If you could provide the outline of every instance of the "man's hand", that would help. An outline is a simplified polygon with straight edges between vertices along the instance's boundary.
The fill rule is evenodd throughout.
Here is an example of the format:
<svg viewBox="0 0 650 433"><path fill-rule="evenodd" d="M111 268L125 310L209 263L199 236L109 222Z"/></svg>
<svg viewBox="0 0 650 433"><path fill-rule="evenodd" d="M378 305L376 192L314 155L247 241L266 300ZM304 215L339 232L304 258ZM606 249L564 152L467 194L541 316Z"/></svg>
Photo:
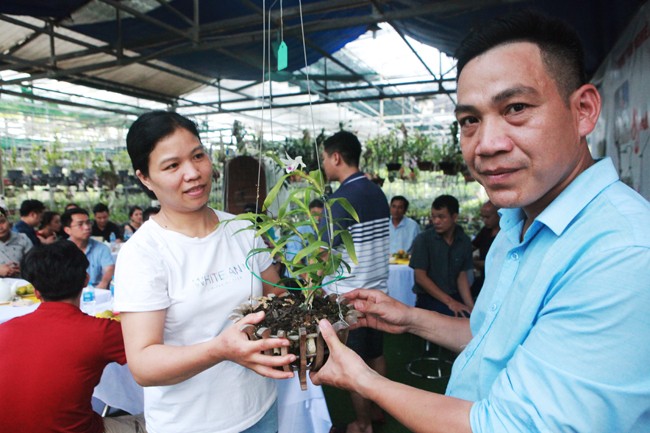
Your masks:
<svg viewBox="0 0 650 433"><path fill-rule="evenodd" d="M357 392L358 382L369 379L377 375L359 356L341 342L332 326L327 320L324 319L319 322L319 327L322 335L329 349L329 358L323 367L317 372L310 372L310 378L315 385L325 384L348 390Z"/></svg>
<svg viewBox="0 0 650 433"><path fill-rule="evenodd" d="M409 331L412 308L407 306L382 292L377 290L363 289L358 289L343 295L343 297L349 300L356 310L364 314L352 327L353 329L363 326L368 327L395 334L403 333Z"/></svg>
<svg viewBox="0 0 650 433"><path fill-rule="evenodd" d="M447 305L449 309L453 312L456 317L470 317L471 311L471 309L466 305L462 303L452 299L450 303L448 304Z"/></svg>
<svg viewBox="0 0 650 433"><path fill-rule="evenodd" d="M4 264L0 265L0 276L5 277L11 277L19 275L20 271L20 268L17 262L9 262Z"/></svg>

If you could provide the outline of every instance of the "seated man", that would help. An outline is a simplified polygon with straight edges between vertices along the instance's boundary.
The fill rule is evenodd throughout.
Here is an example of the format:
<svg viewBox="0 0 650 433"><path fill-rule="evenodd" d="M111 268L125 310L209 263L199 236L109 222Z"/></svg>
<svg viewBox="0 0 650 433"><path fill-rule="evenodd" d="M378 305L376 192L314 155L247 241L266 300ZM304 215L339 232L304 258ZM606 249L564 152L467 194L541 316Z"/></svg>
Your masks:
<svg viewBox="0 0 650 433"><path fill-rule="evenodd" d="M405 216L409 206L409 202L405 197L397 195L392 198L390 204L391 223L389 227L390 233L390 254L394 254L401 250L405 251L410 253L413 241L420 232L420 225L414 220Z"/></svg>
<svg viewBox="0 0 650 433"><path fill-rule="evenodd" d="M417 295L417 307L452 316L458 316L469 315L474 305L470 292L468 274L473 268L471 241L460 226L456 224L459 211L459 203L455 197L448 195L441 195L433 201L431 211L433 229L424 231L413 241L413 250L409 266L414 269L415 277L415 284L413 290Z"/></svg>
<svg viewBox="0 0 650 433"><path fill-rule="evenodd" d="M478 251L478 256L474 256L475 279L471 289L473 298L476 299L484 282L485 272L485 262L488 251L500 229L499 223L501 218L498 213L498 209L491 201L487 201L482 206L480 210L480 216L484 223L483 227L472 241L473 248Z"/></svg>
<svg viewBox="0 0 650 433"><path fill-rule="evenodd" d="M302 238L295 233L288 241L286 245L286 251L285 256L287 259L291 259L302 249L307 246L308 240L308 234L312 233L312 236L316 237L316 231L312 225L302 225L296 229L301 233ZM308 205L310 213L314 217L317 226L320 222L324 208L324 204L322 200L318 199L314 199Z"/></svg>
<svg viewBox="0 0 650 433"><path fill-rule="evenodd" d="M20 216L20 220L14 224L12 231L25 234L34 245L41 245L41 240L37 237L36 228L40 225L45 207L41 201L33 199L27 199L22 202L19 210Z"/></svg>
<svg viewBox="0 0 650 433"><path fill-rule="evenodd" d="M109 208L104 203L98 203L93 207L94 221L92 227L91 236L99 237L100 236L107 242L111 241L111 234L114 234L114 240L119 242L123 240L123 236L122 231L117 224L109 220L110 215Z"/></svg>
<svg viewBox="0 0 650 433"><path fill-rule="evenodd" d="M22 258L32 247L32 243L26 235L22 233L13 232L11 229L11 223L8 218L8 212L4 203L0 201L0 277L20 277L20 268L19 263Z"/></svg>
<svg viewBox="0 0 650 433"><path fill-rule="evenodd" d="M92 223L89 219L87 210L80 208L68 209L62 216L61 221L65 232L68 236L70 241L74 243L78 248L86 254L89 264L87 271L89 275L89 284L95 288L108 289L109 285L114 273L115 262L108 247L102 243L91 238L91 227Z"/></svg>
<svg viewBox="0 0 650 433"><path fill-rule="evenodd" d="M5 397L0 405L0 424L3 432L36 432L70 431L89 433L145 432L143 416L126 416L111 418L103 418L92 410L91 399L95 387L99 382L106 365L112 362L124 364L126 360L120 324L115 321L88 316L79 309L81 292L87 281L88 259L70 242L60 241L53 244L38 246L29 251L22 261L23 276L34 285L36 294L43 302L35 312L10 320L0 326L0 347L11 350L0 350L0 387Z"/></svg>

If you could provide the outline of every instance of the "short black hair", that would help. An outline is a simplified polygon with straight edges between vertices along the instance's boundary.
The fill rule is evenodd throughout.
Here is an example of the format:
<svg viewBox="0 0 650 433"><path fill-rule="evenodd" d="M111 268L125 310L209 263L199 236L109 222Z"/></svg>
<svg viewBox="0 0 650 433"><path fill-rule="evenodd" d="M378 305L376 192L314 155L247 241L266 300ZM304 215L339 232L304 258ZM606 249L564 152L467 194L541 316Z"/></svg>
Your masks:
<svg viewBox="0 0 650 433"><path fill-rule="evenodd" d="M72 216L76 214L82 214L88 216L89 216L89 212L82 208L71 208L67 210L61 215L61 222L63 227L70 227L70 226L72 222Z"/></svg>
<svg viewBox="0 0 650 433"><path fill-rule="evenodd" d="M454 197L450 195L441 195L434 200L432 204L432 208L438 210L445 208L447 209L450 215L459 214L459 204L458 200Z"/></svg>
<svg viewBox="0 0 650 433"><path fill-rule="evenodd" d="M561 95L568 102L569 96L577 89L587 82L584 61L584 51L579 37L576 31L562 20L548 16L534 10L526 9L488 22L471 30L459 46L455 54L457 61L457 77L460 77L462 70L471 60L497 46L509 43L522 42L529 42L538 46L541 52L542 60L549 74L555 82Z"/></svg>
<svg viewBox="0 0 650 433"><path fill-rule="evenodd" d="M47 244L34 246L21 260L21 275L30 282L46 301L58 301L73 298L79 295L85 285L86 277L86 270L89 264L85 254L72 242L65 240L61 240L48 245Z"/></svg>
<svg viewBox="0 0 650 433"><path fill-rule="evenodd" d="M393 202L397 200L398 200L403 202L405 206L405 212L407 211L409 206L409 202L405 197L400 195L395 195L397 196L392 197L390 202L391 206Z"/></svg>
<svg viewBox="0 0 650 433"><path fill-rule="evenodd" d="M311 209L312 209L316 207L320 208L324 208L324 203L322 200L318 199L314 199L309 203L308 208Z"/></svg>
<svg viewBox="0 0 650 433"><path fill-rule="evenodd" d="M359 166L361 151L361 145L356 135L348 131L342 130L327 138L323 144L324 151L329 155L330 155L337 151L341 156L343 160L348 166L357 167Z"/></svg>
<svg viewBox="0 0 650 433"><path fill-rule="evenodd" d="M200 143L200 138L196 123L189 119L175 112L160 110L143 113L130 127L126 138L127 146L127 150L131 160L134 172L140 171L144 176L149 176L149 158L155 147L158 142L174 133L178 129L185 129L197 137ZM137 179L140 185L150 198L156 199L155 193L149 189Z"/></svg>
<svg viewBox="0 0 650 433"><path fill-rule="evenodd" d="M27 216L32 212L39 213L45 211L45 205L41 201L34 199L27 199L22 202L19 211L20 217Z"/></svg>
<svg viewBox="0 0 650 433"><path fill-rule="evenodd" d="M107 205L103 203L98 203L92 208L93 214L104 212L110 213L109 209Z"/></svg>

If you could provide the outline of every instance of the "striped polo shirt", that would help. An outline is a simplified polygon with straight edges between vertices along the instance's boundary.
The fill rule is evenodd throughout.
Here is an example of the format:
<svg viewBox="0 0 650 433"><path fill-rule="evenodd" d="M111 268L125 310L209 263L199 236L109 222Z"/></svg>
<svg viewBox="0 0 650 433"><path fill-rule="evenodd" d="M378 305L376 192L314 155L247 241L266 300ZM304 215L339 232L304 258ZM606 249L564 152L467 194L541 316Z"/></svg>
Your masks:
<svg viewBox="0 0 650 433"><path fill-rule="evenodd" d="M387 292L387 285L389 257L389 232L390 214L388 202L381 188L372 182L360 171L346 178L330 198L342 197L347 199L358 214L360 222L356 222L344 208L337 203L332 206L332 218L336 225L333 230L345 228L351 233L355 248L358 264L354 264L346 251L342 248L340 236L336 236L333 241L334 248L343 251L343 260L351 266L350 273L343 266L340 271L347 277L324 287L327 293L346 293L356 288L372 288ZM322 224L326 223L327 218L323 218ZM328 241L327 233L323 240Z"/></svg>

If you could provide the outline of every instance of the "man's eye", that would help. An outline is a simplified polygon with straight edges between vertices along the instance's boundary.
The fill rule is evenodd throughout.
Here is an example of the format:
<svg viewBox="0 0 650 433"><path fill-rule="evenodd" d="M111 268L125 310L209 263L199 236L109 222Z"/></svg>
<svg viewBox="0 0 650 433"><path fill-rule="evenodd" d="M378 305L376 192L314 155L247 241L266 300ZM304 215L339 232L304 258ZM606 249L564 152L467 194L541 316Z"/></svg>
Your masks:
<svg viewBox="0 0 650 433"><path fill-rule="evenodd" d="M178 165L177 163L173 163L171 164L170 164L165 167L164 166L164 170L167 170L176 168Z"/></svg>
<svg viewBox="0 0 650 433"><path fill-rule="evenodd" d="M478 122L478 120L476 117L472 116L468 116L458 119L458 122L461 128L462 127L467 126Z"/></svg>
<svg viewBox="0 0 650 433"><path fill-rule="evenodd" d="M527 109L527 105L522 103L517 103L510 105L508 108L508 113L515 113L523 111L526 107Z"/></svg>

